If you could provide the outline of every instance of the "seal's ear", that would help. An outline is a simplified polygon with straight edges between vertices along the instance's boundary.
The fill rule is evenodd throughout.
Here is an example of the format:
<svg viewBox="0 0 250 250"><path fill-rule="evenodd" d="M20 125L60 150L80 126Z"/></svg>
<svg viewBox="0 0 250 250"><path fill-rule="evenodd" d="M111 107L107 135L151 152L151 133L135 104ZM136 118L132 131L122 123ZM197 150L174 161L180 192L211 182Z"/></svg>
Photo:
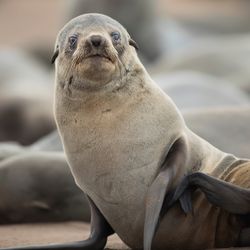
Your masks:
<svg viewBox="0 0 250 250"><path fill-rule="evenodd" d="M139 48L137 44L133 39L129 38L129 45L133 46L136 50L139 50Z"/></svg>
<svg viewBox="0 0 250 250"><path fill-rule="evenodd" d="M59 52L59 50L58 46L57 46L55 51L54 51L53 55L51 59L51 64L54 64L55 61L58 56Z"/></svg>

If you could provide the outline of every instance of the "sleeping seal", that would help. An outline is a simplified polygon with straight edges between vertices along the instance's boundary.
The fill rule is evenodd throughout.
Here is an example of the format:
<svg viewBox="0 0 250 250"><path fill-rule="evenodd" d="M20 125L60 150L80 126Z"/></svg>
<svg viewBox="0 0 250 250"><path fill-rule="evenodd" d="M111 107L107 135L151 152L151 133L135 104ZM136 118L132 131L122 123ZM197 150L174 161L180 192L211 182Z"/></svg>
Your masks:
<svg viewBox="0 0 250 250"><path fill-rule="evenodd" d="M104 249L108 236L116 232L125 243L132 248L157 249L200 249L241 245L250 245L249 235L250 193L250 165L247 160L242 160L220 151L196 135L188 129L180 113L173 102L152 80L137 57L136 44L122 26L114 20L106 16L98 14L86 14L71 20L61 31L57 39L53 61L56 61L56 79L55 112L56 120L70 166L76 182L89 198L92 213L90 237L84 241L59 245L28 247L21 249Z"/></svg>
<svg viewBox="0 0 250 250"><path fill-rule="evenodd" d="M55 222L75 220L89 221L90 217L87 201L80 189L76 186L73 179L64 156L63 152L39 152L23 150L24 152L5 159L0 162L0 224L46 222Z"/></svg>

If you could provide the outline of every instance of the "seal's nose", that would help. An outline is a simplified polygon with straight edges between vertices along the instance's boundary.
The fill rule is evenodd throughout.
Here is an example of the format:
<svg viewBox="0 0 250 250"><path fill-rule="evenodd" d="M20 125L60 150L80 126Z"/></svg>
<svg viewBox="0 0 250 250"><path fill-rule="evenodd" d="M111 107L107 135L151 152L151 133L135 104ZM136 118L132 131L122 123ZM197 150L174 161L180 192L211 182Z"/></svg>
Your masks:
<svg viewBox="0 0 250 250"><path fill-rule="evenodd" d="M90 37L90 41L92 45L92 46L96 47L100 47L103 43L104 40L102 36L98 35L93 35Z"/></svg>

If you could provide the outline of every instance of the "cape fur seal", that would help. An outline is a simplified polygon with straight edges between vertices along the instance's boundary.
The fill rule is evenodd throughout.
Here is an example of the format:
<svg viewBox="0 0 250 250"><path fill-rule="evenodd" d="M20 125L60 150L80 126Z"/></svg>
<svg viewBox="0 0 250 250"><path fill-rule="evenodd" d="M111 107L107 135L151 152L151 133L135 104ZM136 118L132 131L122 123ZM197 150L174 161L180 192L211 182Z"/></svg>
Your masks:
<svg viewBox="0 0 250 250"><path fill-rule="evenodd" d="M90 217L90 212L88 208L87 201L83 193L75 184L63 153L35 152L30 151L20 154L1 161L0 166L0 224L36 222L54 222L70 220L76 220L89 221Z"/></svg>
<svg viewBox="0 0 250 250"><path fill-rule="evenodd" d="M0 162L3 160L16 155L25 153L30 152L44 151L47 152L59 152L63 151L62 144L58 133L57 130L56 130L44 136L31 145L27 146L20 145L18 142L0 142Z"/></svg>
<svg viewBox="0 0 250 250"><path fill-rule="evenodd" d="M188 110L185 112L183 114L185 121L189 128L197 134L218 148L226 152L234 154L240 157L246 158L250 158L250 131L249 127L250 121L250 106L243 106L241 107L227 107L213 108L197 110ZM230 137L230 139L233 143L228 142Z"/></svg>
<svg viewBox="0 0 250 250"><path fill-rule="evenodd" d="M250 53L250 36L246 34L229 37L225 36L221 36L214 38L213 37L209 38L199 39L195 38L194 41L171 56L160 59L150 70L154 74L163 72L166 73L184 71L193 71L198 72L219 78L240 88L249 94L249 77L250 79L249 71L250 57L246 56ZM239 43L242 46L238 46ZM215 64L215 58L217 59Z"/></svg>
<svg viewBox="0 0 250 250"><path fill-rule="evenodd" d="M56 82L55 111L57 123L69 164L77 184L89 197L92 215L90 238L84 241L59 245L28 247L21 249L104 249L108 236L116 232L127 245L134 248L154 249L200 249L241 245L250 245L249 237L250 189L249 175L250 165L247 160L242 160L220 151L196 135L187 128L181 114L171 100L151 79L138 58L135 49L136 45L122 26L114 20L106 16L98 14L86 14L73 19L62 29L57 39L55 53L52 60L56 62ZM89 162L85 167L82 162ZM193 208L193 213L187 213Z"/></svg>
<svg viewBox="0 0 250 250"><path fill-rule="evenodd" d="M250 104L250 100L248 95L242 90L233 85L229 82L222 79L205 74L193 71L178 71L176 72L155 74L151 75L153 79L161 88L175 103L179 110L184 111L188 109L197 109L212 108L222 106L238 106L246 105Z"/></svg>
<svg viewBox="0 0 250 250"><path fill-rule="evenodd" d="M64 155L62 151L62 145L57 130L45 136L29 146L22 146L16 143L0 143L0 224L36 222L54 222L72 220L90 221L90 213L87 199L80 189L76 186ZM60 181L54 181L60 177Z"/></svg>
<svg viewBox="0 0 250 250"><path fill-rule="evenodd" d="M29 145L50 132L55 128L55 123L53 118L53 114L51 106L48 100L46 102L38 97L19 97L12 93L13 92L7 93L0 92L0 142L9 141L16 141L23 145Z"/></svg>
<svg viewBox="0 0 250 250"><path fill-rule="evenodd" d="M29 145L37 140L41 137L47 134L55 128L52 105L53 101L53 95L51 89L52 83L53 81L47 70L36 60L26 53L16 50L5 49L0 51L0 141L17 141L23 145Z"/></svg>

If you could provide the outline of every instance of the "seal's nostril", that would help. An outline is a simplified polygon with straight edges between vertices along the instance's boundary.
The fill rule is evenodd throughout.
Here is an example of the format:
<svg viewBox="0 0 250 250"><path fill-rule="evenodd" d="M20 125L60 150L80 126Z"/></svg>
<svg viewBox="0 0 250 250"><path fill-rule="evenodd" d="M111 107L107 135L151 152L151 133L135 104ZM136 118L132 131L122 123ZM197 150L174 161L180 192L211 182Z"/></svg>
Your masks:
<svg viewBox="0 0 250 250"><path fill-rule="evenodd" d="M92 45L95 47L99 47L101 45L102 41L102 37L98 35L95 35L91 36L90 40Z"/></svg>

